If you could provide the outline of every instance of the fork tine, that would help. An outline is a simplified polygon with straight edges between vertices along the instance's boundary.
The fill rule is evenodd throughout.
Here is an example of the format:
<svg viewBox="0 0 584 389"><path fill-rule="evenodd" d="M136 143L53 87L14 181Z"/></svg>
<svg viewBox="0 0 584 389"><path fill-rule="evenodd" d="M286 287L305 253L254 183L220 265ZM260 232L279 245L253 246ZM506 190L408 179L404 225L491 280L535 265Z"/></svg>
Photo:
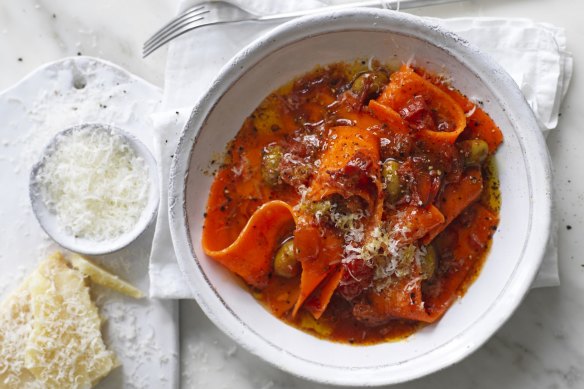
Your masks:
<svg viewBox="0 0 584 389"><path fill-rule="evenodd" d="M143 44L143 49L147 50L155 46L159 47L161 45L165 42L167 38L172 36L176 37L177 33L181 33L182 30L186 27L188 28L192 26L197 26L204 21L205 17L199 17L193 20L189 20L181 24L161 35L160 35L154 40L147 44Z"/></svg>
<svg viewBox="0 0 584 389"><path fill-rule="evenodd" d="M162 35L166 34L170 30L174 28L178 25L182 24L192 19L209 12L209 10L203 9L206 7L202 6L191 9L172 20L152 35L143 45L146 45L157 39Z"/></svg>
<svg viewBox="0 0 584 389"><path fill-rule="evenodd" d="M170 28L154 37L148 42L144 42L143 48L147 48L148 46L155 45L160 41L165 39L167 36L172 35L186 25L190 25L191 23L198 22L205 19L205 14L199 14L183 20Z"/></svg>
<svg viewBox="0 0 584 389"><path fill-rule="evenodd" d="M160 43L166 41L167 37L172 36L177 37L176 33L178 32L180 33L185 26L197 25L200 22L204 20L204 16L200 16L196 18L191 20L186 20L182 23L177 25L160 35L154 40L147 44L144 44L143 49L145 51L149 49L150 47L163 45L165 43Z"/></svg>
<svg viewBox="0 0 584 389"><path fill-rule="evenodd" d="M145 45L143 49L143 59L149 55L156 50L170 41L194 29L205 26L218 23L205 23L203 18L199 18L201 19L194 20L184 25L177 29L154 42L147 46Z"/></svg>

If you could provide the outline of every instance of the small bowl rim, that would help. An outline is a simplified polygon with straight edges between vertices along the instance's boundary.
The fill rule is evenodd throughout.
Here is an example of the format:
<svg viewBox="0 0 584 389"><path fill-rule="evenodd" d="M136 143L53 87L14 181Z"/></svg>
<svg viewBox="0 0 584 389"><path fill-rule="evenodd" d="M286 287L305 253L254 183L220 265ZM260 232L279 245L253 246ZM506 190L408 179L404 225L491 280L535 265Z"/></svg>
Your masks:
<svg viewBox="0 0 584 389"><path fill-rule="evenodd" d="M172 164L169 185L169 218L171 235L179 265L198 304L215 325L249 351L275 366L300 377L325 384L375 386L409 381L443 369L461 360L479 348L508 320L523 299L535 277L544 255L551 229L551 164L545 141L534 116L523 95L513 80L496 62L463 39L433 22L411 15L384 10L358 8L308 16L285 23L257 39L243 49L224 66L208 91L193 109L181 135ZM224 306L217 312L211 306L217 297L208 298L204 296L209 286L207 277L198 266L187 222L185 200L186 182L191 160L200 131L204 126L208 115L231 86L251 68L278 49L310 37L343 31L383 31L395 33L398 26L407 27L407 31L399 33L425 41L446 51L467 67L472 66L472 72L480 74L490 88L502 88L507 94L508 105L517 109L524 121L522 137L519 141L524 153L532 197L530 201L530 218L538 217L531 221L522 256L505 287L500 292L509 299L500 298L491 305L486 313L450 342L455 351L439 360L433 359L431 365L405 371L390 376L379 367L366 367L346 372L339 368L319 365L292 355L261 338L236 317L230 318ZM473 333L472 339L468 339L468 331Z"/></svg>
<svg viewBox="0 0 584 389"><path fill-rule="evenodd" d="M34 214L41 227L49 237L61 246L70 251L86 255L101 255L110 254L121 250L136 240L151 224L157 215L160 196L157 175L157 163L147 146L136 137L128 132L110 124L96 123L84 123L64 129L55 134L43 149L37 162L32 166L29 176L29 197ZM57 217L48 210L42 199L38 189L36 179L38 170L42 168L47 158L54 149L55 144L63 137L74 132L87 129L93 131L97 130L104 131L121 136L138 156L143 159L148 171L150 186L148 192L149 197L140 217L134 227L128 231L113 239L92 242L88 239L79 239L72 237L60 228L51 226L48 219Z"/></svg>

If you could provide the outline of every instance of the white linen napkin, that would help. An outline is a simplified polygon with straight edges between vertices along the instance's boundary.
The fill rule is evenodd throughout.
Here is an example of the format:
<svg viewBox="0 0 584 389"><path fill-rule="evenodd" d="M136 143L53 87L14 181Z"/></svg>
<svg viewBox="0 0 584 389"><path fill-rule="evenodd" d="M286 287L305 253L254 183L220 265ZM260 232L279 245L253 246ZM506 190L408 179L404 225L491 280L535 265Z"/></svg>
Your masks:
<svg viewBox="0 0 584 389"><path fill-rule="evenodd" d="M181 132L193 106L209 87L223 65L244 46L278 24L274 22L268 23L244 22L235 24L228 24L199 29L196 33L187 34L171 43L169 49L166 69L164 95L160 111L153 116L156 132L157 155L161 185L161 200L150 261L150 296L157 298L192 298L191 293L178 266L169 232L167 208L167 192L170 164ZM520 87L534 112L542 131L546 133L557 126L560 103L567 90L572 72L572 57L566 50L565 29L524 19L480 18L431 19L457 33L494 57L509 73ZM246 9L259 14L288 11L314 7L339 1L298 0L293 2L280 2L264 0L230 0ZM557 262L556 228L554 228L547 252L533 287L559 285ZM196 3L188 0L181 3L181 11Z"/></svg>

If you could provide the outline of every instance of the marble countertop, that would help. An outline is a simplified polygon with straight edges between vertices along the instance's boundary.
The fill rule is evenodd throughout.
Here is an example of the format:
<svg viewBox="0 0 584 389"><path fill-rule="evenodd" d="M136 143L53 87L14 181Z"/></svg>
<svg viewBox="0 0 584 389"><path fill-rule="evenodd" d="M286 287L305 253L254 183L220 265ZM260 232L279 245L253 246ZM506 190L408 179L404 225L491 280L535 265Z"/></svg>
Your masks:
<svg viewBox="0 0 584 389"><path fill-rule="evenodd" d="M475 353L456 365L424 378L395 387L401 388L450 387L459 388L584 388L584 193L584 163L580 158L584 141L584 108L584 80L579 72L584 62L584 24L581 19L584 9L584 3L579 0L475 0L462 3L428 8L412 13L440 17L471 16L498 16L525 17L567 28L568 50L573 53L575 68L570 90L564 102L558 128L552 132L547 140L555 170L554 177L557 210L560 225L559 246L561 287L531 290L518 310L493 338ZM173 16L177 7L178 0L127 0L122 3L114 0L88 1L54 0L23 0L0 2L0 90L10 87L32 70L47 62L74 55L90 55L111 61L163 88L166 50L161 49L144 61L139 52L143 41L155 30ZM325 387L293 377L263 362L239 347L211 324L193 301L182 301L181 306L182 387L244 388L316 388Z"/></svg>

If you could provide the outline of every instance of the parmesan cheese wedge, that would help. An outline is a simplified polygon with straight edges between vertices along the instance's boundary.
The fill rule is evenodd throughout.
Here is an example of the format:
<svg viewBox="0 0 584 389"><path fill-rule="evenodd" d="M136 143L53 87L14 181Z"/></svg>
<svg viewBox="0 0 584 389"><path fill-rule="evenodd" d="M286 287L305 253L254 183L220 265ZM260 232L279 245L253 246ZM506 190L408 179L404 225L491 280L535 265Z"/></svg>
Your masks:
<svg viewBox="0 0 584 389"><path fill-rule="evenodd" d="M0 388L41 388L40 384L35 384L35 377L24 366L25 347L28 336L31 331L32 317L32 313L30 307L30 293L28 289L29 278L0 304Z"/></svg>
<svg viewBox="0 0 584 389"><path fill-rule="evenodd" d="M30 281L31 308L33 319L31 330L25 349L25 367L47 388L91 387L118 365L114 354L106 348L102 338L101 329L102 322L97 308L91 300L89 290L84 281L83 275L69 268L61 254L56 254L42 262Z"/></svg>
<svg viewBox="0 0 584 389"><path fill-rule="evenodd" d="M39 388L88 388L94 385L118 365L117 359L104 343L101 332L102 321L97 308L91 300L89 287L85 284L85 275L69 266L61 254L57 253L41 262L38 268L0 306L0 389Z"/></svg>
<svg viewBox="0 0 584 389"><path fill-rule="evenodd" d="M124 281L84 258L76 254L72 254L68 259L73 267L91 279L92 282L109 288L126 295L135 298L141 298L144 296L142 292L132 285Z"/></svg>

